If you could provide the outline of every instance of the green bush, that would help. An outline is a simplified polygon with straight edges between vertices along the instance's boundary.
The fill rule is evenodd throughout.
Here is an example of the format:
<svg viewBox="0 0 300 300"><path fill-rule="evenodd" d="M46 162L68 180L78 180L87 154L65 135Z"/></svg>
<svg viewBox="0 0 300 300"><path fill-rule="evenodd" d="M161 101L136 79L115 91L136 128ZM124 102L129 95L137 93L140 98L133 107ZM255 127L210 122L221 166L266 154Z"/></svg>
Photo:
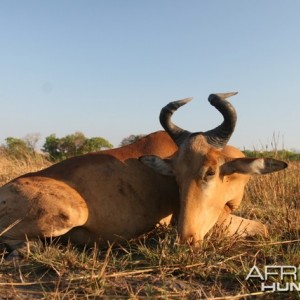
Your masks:
<svg viewBox="0 0 300 300"><path fill-rule="evenodd" d="M104 148L111 148L114 146L105 139L100 137L86 138L84 134L80 132L76 132L73 134L67 135L61 138L57 138L55 134L51 134L51 135L47 137L42 149L43 152L48 153L49 157L52 161L59 161L67 158L84 154L92 152L98 151Z"/></svg>

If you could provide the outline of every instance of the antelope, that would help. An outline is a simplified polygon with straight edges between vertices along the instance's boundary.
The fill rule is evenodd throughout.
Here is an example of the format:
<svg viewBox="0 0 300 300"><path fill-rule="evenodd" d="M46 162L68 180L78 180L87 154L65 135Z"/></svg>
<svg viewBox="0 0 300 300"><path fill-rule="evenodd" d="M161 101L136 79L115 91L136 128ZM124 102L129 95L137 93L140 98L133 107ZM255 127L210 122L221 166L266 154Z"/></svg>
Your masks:
<svg viewBox="0 0 300 300"><path fill-rule="evenodd" d="M178 224L178 230L181 241L197 245L214 224L225 224L229 234L236 232L244 232L252 234L265 232L265 226L259 222L245 219L230 214L240 203L249 174L258 173L267 173L280 170L287 166L284 162L268 159L246 159L239 150L226 145L235 125L236 115L234 108L225 99L230 94L214 94L209 97L210 102L224 115L224 122L213 130L203 133L190 133L181 129L171 122L170 117L176 109L187 103L190 99L181 100L170 103L161 110L160 120L166 131L155 132L130 145L115 149L101 151L71 158L39 171L20 176L0 187L0 241L12 250L17 249L26 241L40 238L61 236L75 244L100 245L135 238L149 231L161 222L170 222L170 215Z"/></svg>

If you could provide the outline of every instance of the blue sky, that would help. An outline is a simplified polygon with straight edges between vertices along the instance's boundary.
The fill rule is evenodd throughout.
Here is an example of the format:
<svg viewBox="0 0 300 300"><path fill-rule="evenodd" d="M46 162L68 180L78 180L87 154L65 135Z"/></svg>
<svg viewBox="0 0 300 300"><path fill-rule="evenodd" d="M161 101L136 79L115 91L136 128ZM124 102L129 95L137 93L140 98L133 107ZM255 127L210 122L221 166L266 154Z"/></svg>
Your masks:
<svg viewBox="0 0 300 300"><path fill-rule="evenodd" d="M81 130L87 137L102 136L117 147L123 138L131 134L145 134L161 129L158 119L160 109L170 101L192 96L194 100L176 113L173 120L180 126L191 131L205 131L217 126L223 119L207 101L208 94L215 92L239 91L238 95L231 99L238 112L238 123L230 143L240 148L259 149L272 146L273 136L279 148L300 148L300 0L256 0L247 1L235 0L180 0L115 0L97 1L59 0L46 1L0 0L0 144L7 136L20 137L37 132L41 134L41 145L45 137L53 133L60 137Z"/></svg>

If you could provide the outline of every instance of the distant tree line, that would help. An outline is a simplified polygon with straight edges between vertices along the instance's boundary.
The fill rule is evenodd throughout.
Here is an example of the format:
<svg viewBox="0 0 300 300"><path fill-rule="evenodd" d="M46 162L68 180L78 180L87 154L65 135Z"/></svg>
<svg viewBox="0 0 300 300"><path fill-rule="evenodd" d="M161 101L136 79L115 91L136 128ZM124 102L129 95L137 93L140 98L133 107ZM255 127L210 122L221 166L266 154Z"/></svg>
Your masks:
<svg viewBox="0 0 300 300"><path fill-rule="evenodd" d="M80 155L105 149L109 149L114 146L107 140L101 137L96 137L88 138L81 132L75 132L75 133L67 135L61 138L57 137L56 134L51 134L45 138L45 142L42 147L41 150L48 158L51 162L57 162L71 157ZM0 155L3 154L19 159L27 158L38 153L37 149L37 144L40 139L40 134L36 133L27 135L23 138L7 137L4 144L0 146ZM142 133L138 135L131 135L125 138L121 141L120 146L125 146L135 142L144 136Z"/></svg>
<svg viewBox="0 0 300 300"><path fill-rule="evenodd" d="M61 138L56 137L56 135L52 134L47 137L41 151L46 154L51 161L55 162L63 160L70 157L84 154L101 150L102 149L108 149L114 147L111 143L105 139L101 137L96 137L88 138L81 132L76 132L73 134L67 135ZM18 138L11 137L7 137L4 144L0 146L0 153L8 155L13 157L19 159L25 158L32 155L36 155L37 153L36 145L39 139L39 135L35 134L33 135L29 135L22 139Z"/></svg>
<svg viewBox="0 0 300 300"><path fill-rule="evenodd" d="M75 133L67 135L61 138L59 138L54 134L47 136L41 150L48 158L50 161L55 162L63 160L71 157L80 155L105 149L109 149L114 146L107 140L101 137L96 137L88 138L81 132L75 132ZM5 140L5 144L0 145L0 155L3 154L11 156L17 159L20 159L37 154L37 144L40 138L40 134L36 133L27 135L23 139L12 137L7 137ZM295 151L281 150L266 151L248 150L244 150L243 153L248 157L269 157L281 159L289 161L300 161L300 153ZM132 134L122 139L120 146L125 146L133 143L146 135L142 134L134 135Z"/></svg>

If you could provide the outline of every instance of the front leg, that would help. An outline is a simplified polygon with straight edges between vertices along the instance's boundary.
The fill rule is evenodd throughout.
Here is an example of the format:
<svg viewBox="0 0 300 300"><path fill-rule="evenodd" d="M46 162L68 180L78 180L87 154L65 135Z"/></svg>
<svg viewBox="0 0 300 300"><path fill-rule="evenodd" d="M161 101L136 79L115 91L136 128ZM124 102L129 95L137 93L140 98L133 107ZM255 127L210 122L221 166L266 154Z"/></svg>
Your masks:
<svg viewBox="0 0 300 300"><path fill-rule="evenodd" d="M231 236L237 234L243 237L247 237L256 235L260 235L264 237L268 237L268 231L266 226L260 222L247 219L231 214L231 210L226 206L225 207L217 222L217 226L221 227L224 231L226 235Z"/></svg>

